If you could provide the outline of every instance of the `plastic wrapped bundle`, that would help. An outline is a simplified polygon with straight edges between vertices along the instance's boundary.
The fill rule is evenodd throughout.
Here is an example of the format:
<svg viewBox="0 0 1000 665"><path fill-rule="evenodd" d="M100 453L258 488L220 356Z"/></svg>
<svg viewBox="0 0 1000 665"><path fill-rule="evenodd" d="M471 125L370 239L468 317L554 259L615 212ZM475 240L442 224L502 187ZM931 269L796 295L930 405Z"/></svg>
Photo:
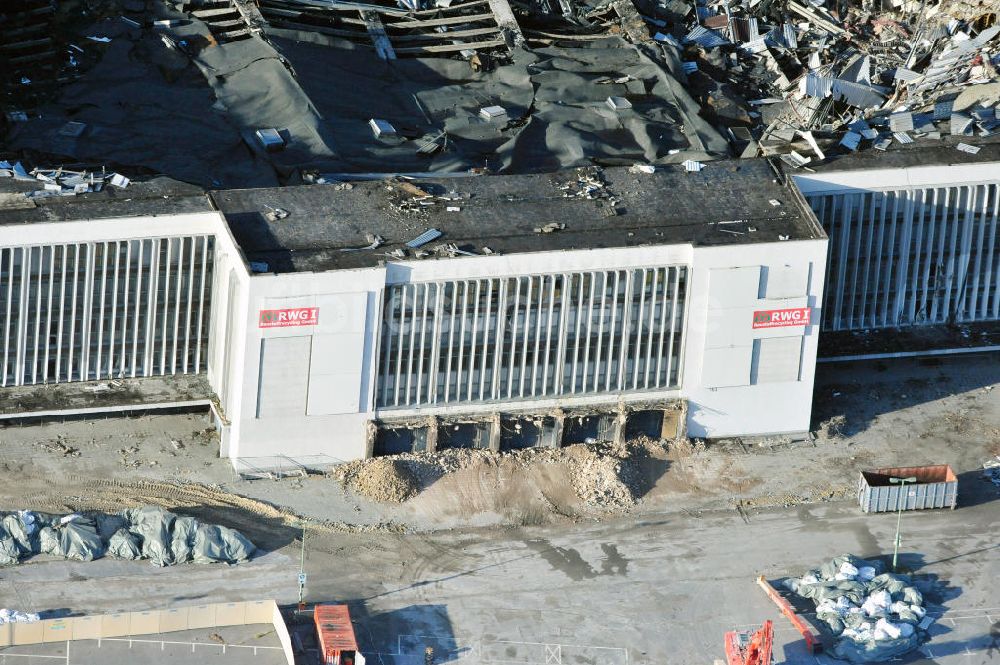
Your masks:
<svg viewBox="0 0 1000 665"><path fill-rule="evenodd" d="M136 560L142 558L142 543L139 536L124 528L119 528L108 540L107 554L115 558L127 560Z"/></svg>
<svg viewBox="0 0 1000 665"><path fill-rule="evenodd" d="M131 526L130 530L142 537L142 553L144 558L148 558L154 565L165 566L173 563L171 548L171 528L177 516L158 507L144 507L125 511L122 514Z"/></svg>
<svg viewBox="0 0 1000 665"><path fill-rule="evenodd" d="M82 561L89 561L102 557L106 549L93 520L85 518L80 518L62 525L57 531L59 539L59 553L66 558Z"/></svg>
<svg viewBox="0 0 1000 665"><path fill-rule="evenodd" d="M252 555L256 548L252 543L238 532L228 528L215 525L200 525L197 530L194 547L193 557L194 563L235 562L245 561Z"/></svg>
<svg viewBox="0 0 1000 665"><path fill-rule="evenodd" d="M171 550L174 564L185 563L192 560L196 533L198 529L198 522L195 518L183 516L174 519L171 543Z"/></svg>

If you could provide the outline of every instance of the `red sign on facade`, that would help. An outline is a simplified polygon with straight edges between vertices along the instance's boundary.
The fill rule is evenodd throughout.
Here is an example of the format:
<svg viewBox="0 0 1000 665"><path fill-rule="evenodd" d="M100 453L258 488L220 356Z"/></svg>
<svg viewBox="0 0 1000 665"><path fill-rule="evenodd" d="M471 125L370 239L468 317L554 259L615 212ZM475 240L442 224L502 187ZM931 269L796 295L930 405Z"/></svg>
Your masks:
<svg viewBox="0 0 1000 665"><path fill-rule="evenodd" d="M753 315L753 329L784 327L805 326L810 325L811 309L807 307L803 308L799 308L772 310L755 311Z"/></svg>
<svg viewBox="0 0 1000 665"><path fill-rule="evenodd" d="M318 325L318 318L319 308L313 307L307 307L305 308L299 308L268 310L261 310L259 318L259 328L268 328Z"/></svg>

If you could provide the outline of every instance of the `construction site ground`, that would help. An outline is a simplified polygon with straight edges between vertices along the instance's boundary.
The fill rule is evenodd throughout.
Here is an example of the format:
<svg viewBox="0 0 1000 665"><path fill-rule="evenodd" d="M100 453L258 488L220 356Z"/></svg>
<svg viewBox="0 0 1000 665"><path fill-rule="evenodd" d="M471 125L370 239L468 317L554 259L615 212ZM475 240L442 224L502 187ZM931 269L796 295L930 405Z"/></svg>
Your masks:
<svg viewBox="0 0 1000 665"><path fill-rule="evenodd" d="M932 359L819 365L816 393L816 441L738 441L664 445L643 440L637 463L623 467L616 451L592 446L499 457L468 451L470 460L431 465L402 502L376 502L325 475L249 482L235 480L227 462L216 459L218 445L203 416L179 414L0 428L0 506L58 512L155 504L243 530L263 551L244 565L155 568L146 563L105 560L90 562L38 561L0 571L0 605L30 611L107 612L272 597L283 603L295 602L302 520L308 524L306 544L307 601L350 602L363 652L384 664L422 663L425 646L434 646L438 662L557 665L573 663L705 663L721 657L723 631L775 618L777 662L815 663L796 634L752 582L757 573L773 578L803 572L840 553L876 556L891 551L896 515L862 515L854 498L858 469L886 465L951 464L960 478L959 509L904 514L902 564L914 572L937 621L932 640L907 661L975 665L1000 658L1000 545L996 536L1000 495L978 469L987 458L1000 453L1000 407L995 354ZM606 493L588 491L587 481L607 479L609 468L623 481Z"/></svg>

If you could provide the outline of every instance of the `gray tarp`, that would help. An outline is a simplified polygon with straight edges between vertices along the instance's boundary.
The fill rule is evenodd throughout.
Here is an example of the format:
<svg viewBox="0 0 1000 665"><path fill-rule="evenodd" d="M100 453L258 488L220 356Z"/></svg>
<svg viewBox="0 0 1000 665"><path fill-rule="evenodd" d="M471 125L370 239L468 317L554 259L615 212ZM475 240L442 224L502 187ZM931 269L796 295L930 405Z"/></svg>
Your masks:
<svg viewBox="0 0 1000 665"><path fill-rule="evenodd" d="M96 525L93 519L82 516L58 528L59 540L59 553L66 558L82 561L90 561L104 555L105 546L98 533Z"/></svg>
<svg viewBox="0 0 1000 665"><path fill-rule="evenodd" d="M124 528L121 528L113 534L108 541L107 554L112 557L120 559L133 560L142 558L142 546L140 537Z"/></svg>
<svg viewBox="0 0 1000 665"><path fill-rule="evenodd" d="M196 563L209 563L221 561L239 562L247 560L255 550L255 546L237 531L216 525L200 525L197 529L194 542L193 556Z"/></svg>
<svg viewBox="0 0 1000 665"><path fill-rule="evenodd" d="M725 156L729 149L723 137L698 115L699 107L684 88L684 75L674 52L655 44L635 46L616 36L562 47L515 50L510 62L477 73L461 58L427 57L380 61L371 49L313 32L267 28L270 43L258 37L214 45L207 25L158 1L150 4L158 18L183 18L171 30L140 31L113 17L90 27L86 33L110 37L110 43L80 42L101 60L30 121L15 123L7 147L125 166L143 167L207 187L256 187L296 181L301 169L325 173L456 172L483 167L502 172L539 172L584 165L640 162L669 163ZM447 133L447 147L432 155L418 155L415 140L382 141L373 136L367 121L381 118L413 136ZM286 130L287 148L266 154L252 136L260 127ZM485 121L478 109L496 103L508 109L506 121ZM79 137L61 136L58 130L69 120L86 123L88 129ZM610 96L629 96L633 108L616 112L605 104ZM180 47L171 49L160 37L162 33Z"/></svg>
<svg viewBox="0 0 1000 665"><path fill-rule="evenodd" d="M174 563L184 563L192 560L196 533L199 527L196 519L191 517L178 517L174 520L171 543L171 550Z"/></svg>
<svg viewBox="0 0 1000 665"><path fill-rule="evenodd" d="M37 513L7 514L0 513L0 565L14 565L24 558L38 553L86 561L106 555L123 559L149 558L156 565L168 565L190 561L201 563L223 562L234 563L245 561L255 552L255 546L239 532L221 526L200 524L196 518L176 515L157 507L144 507L124 511L117 515L94 513L69 515L69 519Z"/></svg>
<svg viewBox="0 0 1000 665"><path fill-rule="evenodd" d="M170 548L171 540L171 529L176 516L159 508L151 507L144 507L125 511L124 516L129 523L132 531L142 538L142 553L144 558L148 558L154 565L163 566L173 564L173 558Z"/></svg>

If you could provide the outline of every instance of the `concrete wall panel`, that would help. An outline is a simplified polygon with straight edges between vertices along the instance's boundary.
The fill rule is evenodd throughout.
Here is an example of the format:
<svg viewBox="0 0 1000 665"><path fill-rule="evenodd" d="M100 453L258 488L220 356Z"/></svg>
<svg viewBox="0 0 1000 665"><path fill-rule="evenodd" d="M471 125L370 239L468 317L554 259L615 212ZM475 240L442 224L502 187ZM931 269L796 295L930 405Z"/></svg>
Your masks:
<svg viewBox="0 0 1000 665"><path fill-rule="evenodd" d="M160 612L159 625L159 632L173 632L187 630L189 627L188 614L189 616L189 608L183 607L174 609L164 610Z"/></svg>
<svg viewBox="0 0 1000 665"><path fill-rule="evenodd" d="M159 625L160 613L157 611L144 611L142 612L133 612L128 614L129 626L129 635L143 635L152 634L160 632Z"/></svg>
<svg viewBox="0 0 1000 665"><path fill-rule="evenodd" d="M129 613L116 613L101 616L101 629L102 637L120 637L130 635L130 617Z"/></svg>

